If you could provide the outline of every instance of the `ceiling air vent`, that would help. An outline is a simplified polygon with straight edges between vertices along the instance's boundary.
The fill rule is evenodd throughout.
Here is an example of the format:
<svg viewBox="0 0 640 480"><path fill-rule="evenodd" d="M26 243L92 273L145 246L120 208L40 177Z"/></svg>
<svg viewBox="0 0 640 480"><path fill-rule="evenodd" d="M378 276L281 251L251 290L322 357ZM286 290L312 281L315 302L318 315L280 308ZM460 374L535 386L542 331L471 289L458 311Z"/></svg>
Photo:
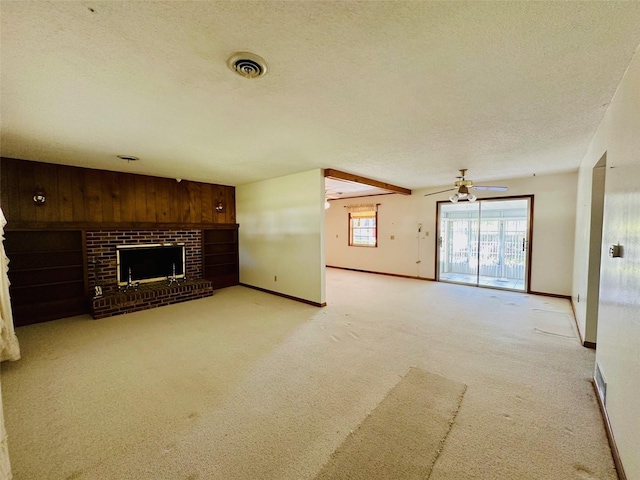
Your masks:
<svg viewBox="0 0 640 480"><path fill-rule="evenodd" d="M253 79L265 75L267 72L267 65L265 60L261 57L255 54L248 52L236 52L229 57L227 61L228 67L233 71L246 78Z"/></svg>

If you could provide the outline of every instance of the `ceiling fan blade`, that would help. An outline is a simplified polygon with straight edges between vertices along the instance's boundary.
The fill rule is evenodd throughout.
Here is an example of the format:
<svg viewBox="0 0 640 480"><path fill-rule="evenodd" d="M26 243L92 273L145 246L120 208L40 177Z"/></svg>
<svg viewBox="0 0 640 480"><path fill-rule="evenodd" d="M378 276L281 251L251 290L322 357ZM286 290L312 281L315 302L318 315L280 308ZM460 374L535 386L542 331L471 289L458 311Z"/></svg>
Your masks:
<svg viewBox="0 0 640 480"><path fill-rule="evenodd" d="M507 191L509 187L497 186L472 186L474 187L469 187L478 190L483 190L502 191Z"/></svg>
<svg viewBox="0 0 640 480"><path fill-rule="evenodd" d="M450 189L449 189L441 191L429 193L424 195L425 196L435 195L438 194L451 191L456 190L456 188L452 188Z"/></svg>

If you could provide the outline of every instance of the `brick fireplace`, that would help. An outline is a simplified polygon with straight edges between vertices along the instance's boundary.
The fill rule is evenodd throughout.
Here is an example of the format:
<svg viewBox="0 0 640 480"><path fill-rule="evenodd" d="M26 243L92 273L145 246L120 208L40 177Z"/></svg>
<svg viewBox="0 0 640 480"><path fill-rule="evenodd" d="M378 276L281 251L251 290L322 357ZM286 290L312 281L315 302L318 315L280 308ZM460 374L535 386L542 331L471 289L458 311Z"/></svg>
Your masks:
<svg viewBox="0 0 640 480"><path fill-rule="evenodd" d="M90 292L94 292L96 287L101 287L102 295L92 298L91 305L94 318L102 318L156 307L213 295L211 282L202 279L202 230L98 230L86 232L86 248L88 267L88 279ZM130 289L125 292L118 288L116 247L125 245L176 244L185 244L185 274L188 280L177 285L169 286L167 281L162 281L140 285L137 289Z"/></svg>

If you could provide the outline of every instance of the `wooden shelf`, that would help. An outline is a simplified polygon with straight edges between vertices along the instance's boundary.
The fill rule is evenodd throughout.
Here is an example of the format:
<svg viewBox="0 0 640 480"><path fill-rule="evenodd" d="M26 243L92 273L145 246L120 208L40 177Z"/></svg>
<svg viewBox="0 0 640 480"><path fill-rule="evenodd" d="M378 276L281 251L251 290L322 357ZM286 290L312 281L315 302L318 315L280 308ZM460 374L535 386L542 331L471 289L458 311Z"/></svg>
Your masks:
<svg viewBox="0 0 640 480"><path fill-rule="evenodd" d="M83 264L79 264L75 265L64 265L58 266L40 267L26 268L22 268L17 271L22 272L45 271L48 270L64 269L77 268L83 268Z"/></svg>
<svg viewBox="0 0 640 480"><path fill-rule="evenodd" d="M238 263L238 256L234 253L223 253L219 254L205 255L205 261L206 265L219 265L222 263Z"/></svg>
<svg viewBox="0 0 640 480"><path fill-rule="evenodd" d="M56 231L5 231L6 240L5 245L7 255L10 259L9 272L11 299L16 327L88 312L85 296L85 279L81 231Z"/></svg>
<svg viewBox="0 0 640 480"><path fill-rule="evenodd" d="M35 303L20 305L14 305L13 308L14 319L22 319L20 325L27 325L67 317L88 313L88 305L84 297L74 297L74 298Z"/></svg>
<svg viewBox="0 0 640 480"><path fill-rule="evenodd" d="M74 280L55 282L42 283L26 285L18 286L11 285L11 290L17 290L35 288L46 287L51 286L68 285L82 283L84 286L84 280L83 279L79 280Z"/></svg>
<svg viewBox="0 0 640 480"><path fill-rule="evenodd" d="M228 229L203 230L203 243L202 247L203 257L203 268L204 278L211 280L214 288L221 288L239 284L239 276L238 241L237 228L232 228Z"/></svg>
<svg viewBox="0 0 640 480"><path fill-rule="evenodd" d="M50 250L33 251L17 252L11 252L12 255L24 255L45 254L68 253L82 253L82 249L67 249L55 250Z"/></svg>

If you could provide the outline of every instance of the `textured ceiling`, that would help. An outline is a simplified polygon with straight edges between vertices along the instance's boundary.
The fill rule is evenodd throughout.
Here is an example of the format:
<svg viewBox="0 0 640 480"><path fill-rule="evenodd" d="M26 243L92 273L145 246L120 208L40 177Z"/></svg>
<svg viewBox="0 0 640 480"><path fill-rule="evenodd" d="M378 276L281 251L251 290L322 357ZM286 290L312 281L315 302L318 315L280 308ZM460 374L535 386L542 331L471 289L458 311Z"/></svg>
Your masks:
<svg viewBox="0 0 640 480"><path fill-rule="evenodd" d="M16 2L0 1L1 23L0 152L3 156L236 185L318 168L334 168L412 189L452 183L460 168L469 168L469 177L481 181L576 169L640 41L640 2L126 2ZM260 79L248 80L230 72L225 61L234 51L251 51L266 58L270 72ZM129 164L116 158L119 153L139 156L141 161Z"/></svg>

